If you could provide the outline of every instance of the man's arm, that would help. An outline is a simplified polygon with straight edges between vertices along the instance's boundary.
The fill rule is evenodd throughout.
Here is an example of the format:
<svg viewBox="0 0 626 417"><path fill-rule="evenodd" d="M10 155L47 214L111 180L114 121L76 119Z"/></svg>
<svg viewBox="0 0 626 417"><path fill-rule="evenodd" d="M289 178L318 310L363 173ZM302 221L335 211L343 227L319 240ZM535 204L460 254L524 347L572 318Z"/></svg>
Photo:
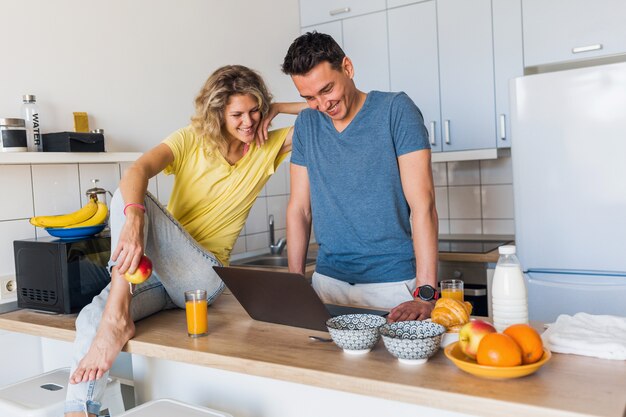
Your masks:
<svg viewBox="0 0 626 417"><path fill-rule="evenodd" d="M292 163L290 170L291 193L287 209L287 247L289 271L295 273L304 274L306 257L310 235L312 217L310 203L310 191L308 173L306 167L298 165Z"/></svg>
<svg viewBox="0 0 626 417"><path fill-rule="evenodd" d="M402 155L398 159L403 191L411 210L414 248L417 268L416 273L416 286L430 285L436 288L437 283L438 227L438 219L435 204L435 199L430 154L430 150L421 150ZM392 310L389 315L390 321L415 320L422 320L429 317L433 307L433 303L420 300L403 303Z"/></svg>

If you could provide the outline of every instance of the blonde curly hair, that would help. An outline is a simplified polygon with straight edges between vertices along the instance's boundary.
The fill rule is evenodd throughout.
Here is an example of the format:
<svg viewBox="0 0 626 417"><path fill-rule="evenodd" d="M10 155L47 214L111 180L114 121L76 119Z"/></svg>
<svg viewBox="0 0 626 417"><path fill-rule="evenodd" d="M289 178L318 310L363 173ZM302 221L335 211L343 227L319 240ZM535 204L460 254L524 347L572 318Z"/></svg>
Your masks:
<svg viewBox="0 0 626 417"><path fill-rule="evenodd" d="M261 117L265 117L269 110L272 98L262 78L256 71L241 65L228 65L217 69L207 80L195 100L195 114L191 119L192 128L201 139L202 145L210 150L216 148L223 152L227 150L227 146L229 142L225 129L224 116L225 109L231 96L249 94L256 98L259 106Z"/></svg>

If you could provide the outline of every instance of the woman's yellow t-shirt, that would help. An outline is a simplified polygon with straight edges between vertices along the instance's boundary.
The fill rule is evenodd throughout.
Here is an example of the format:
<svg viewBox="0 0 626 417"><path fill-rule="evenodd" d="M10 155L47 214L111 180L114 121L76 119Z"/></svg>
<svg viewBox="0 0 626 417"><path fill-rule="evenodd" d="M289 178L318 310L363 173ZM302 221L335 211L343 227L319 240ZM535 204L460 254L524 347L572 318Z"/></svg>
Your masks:
<svg viewBox="0 0 626 417"><path fill-rule="evenodd" d="M268 141L260 148L253 142L247 152L235 165L230 165L218 150L209 151L202 147L200 140L191 127L187 126L175 132L163 141L174 153L174 161L163 170L165 174L175 174L175 181L167 209L197 241L206 249L211 252L225 265L229 264L230 254L238 236L258 195L269 178L289 153L278 155L290 128L279 129L269 133Z"/></svg>

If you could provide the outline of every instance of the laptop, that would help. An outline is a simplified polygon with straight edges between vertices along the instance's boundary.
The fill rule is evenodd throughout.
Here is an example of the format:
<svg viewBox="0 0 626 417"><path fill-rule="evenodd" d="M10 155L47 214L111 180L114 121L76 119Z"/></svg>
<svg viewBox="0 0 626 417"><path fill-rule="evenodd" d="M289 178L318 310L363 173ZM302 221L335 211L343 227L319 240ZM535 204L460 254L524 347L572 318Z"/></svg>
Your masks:
<svg viewBox="0 0 626 417"><path fill-rule="evenodd" d="M338 315L359 313L386 316L389 312L380 310L328 304L323 303L311 285L302 274L245 268L221 267L214 267L214 269L251 318L255 320L311 329L316 330L327 331L325 323L330 318Z"/></svg>

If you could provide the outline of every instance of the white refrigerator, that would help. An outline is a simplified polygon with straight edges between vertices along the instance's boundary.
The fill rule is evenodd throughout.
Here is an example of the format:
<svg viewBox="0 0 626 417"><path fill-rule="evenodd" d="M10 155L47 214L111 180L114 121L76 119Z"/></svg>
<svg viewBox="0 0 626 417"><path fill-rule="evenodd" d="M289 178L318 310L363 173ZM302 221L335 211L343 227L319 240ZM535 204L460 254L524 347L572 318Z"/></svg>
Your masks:
<svg viewBox="0 0 626 417"><path fill-rule="evenodd" d="M560 314L573 314L580 312L626 316L626 62L519 77L511 81L512 131L512 154L516 242L519 258L525 274L529 298L529 319L552 323Z"/></svg>

